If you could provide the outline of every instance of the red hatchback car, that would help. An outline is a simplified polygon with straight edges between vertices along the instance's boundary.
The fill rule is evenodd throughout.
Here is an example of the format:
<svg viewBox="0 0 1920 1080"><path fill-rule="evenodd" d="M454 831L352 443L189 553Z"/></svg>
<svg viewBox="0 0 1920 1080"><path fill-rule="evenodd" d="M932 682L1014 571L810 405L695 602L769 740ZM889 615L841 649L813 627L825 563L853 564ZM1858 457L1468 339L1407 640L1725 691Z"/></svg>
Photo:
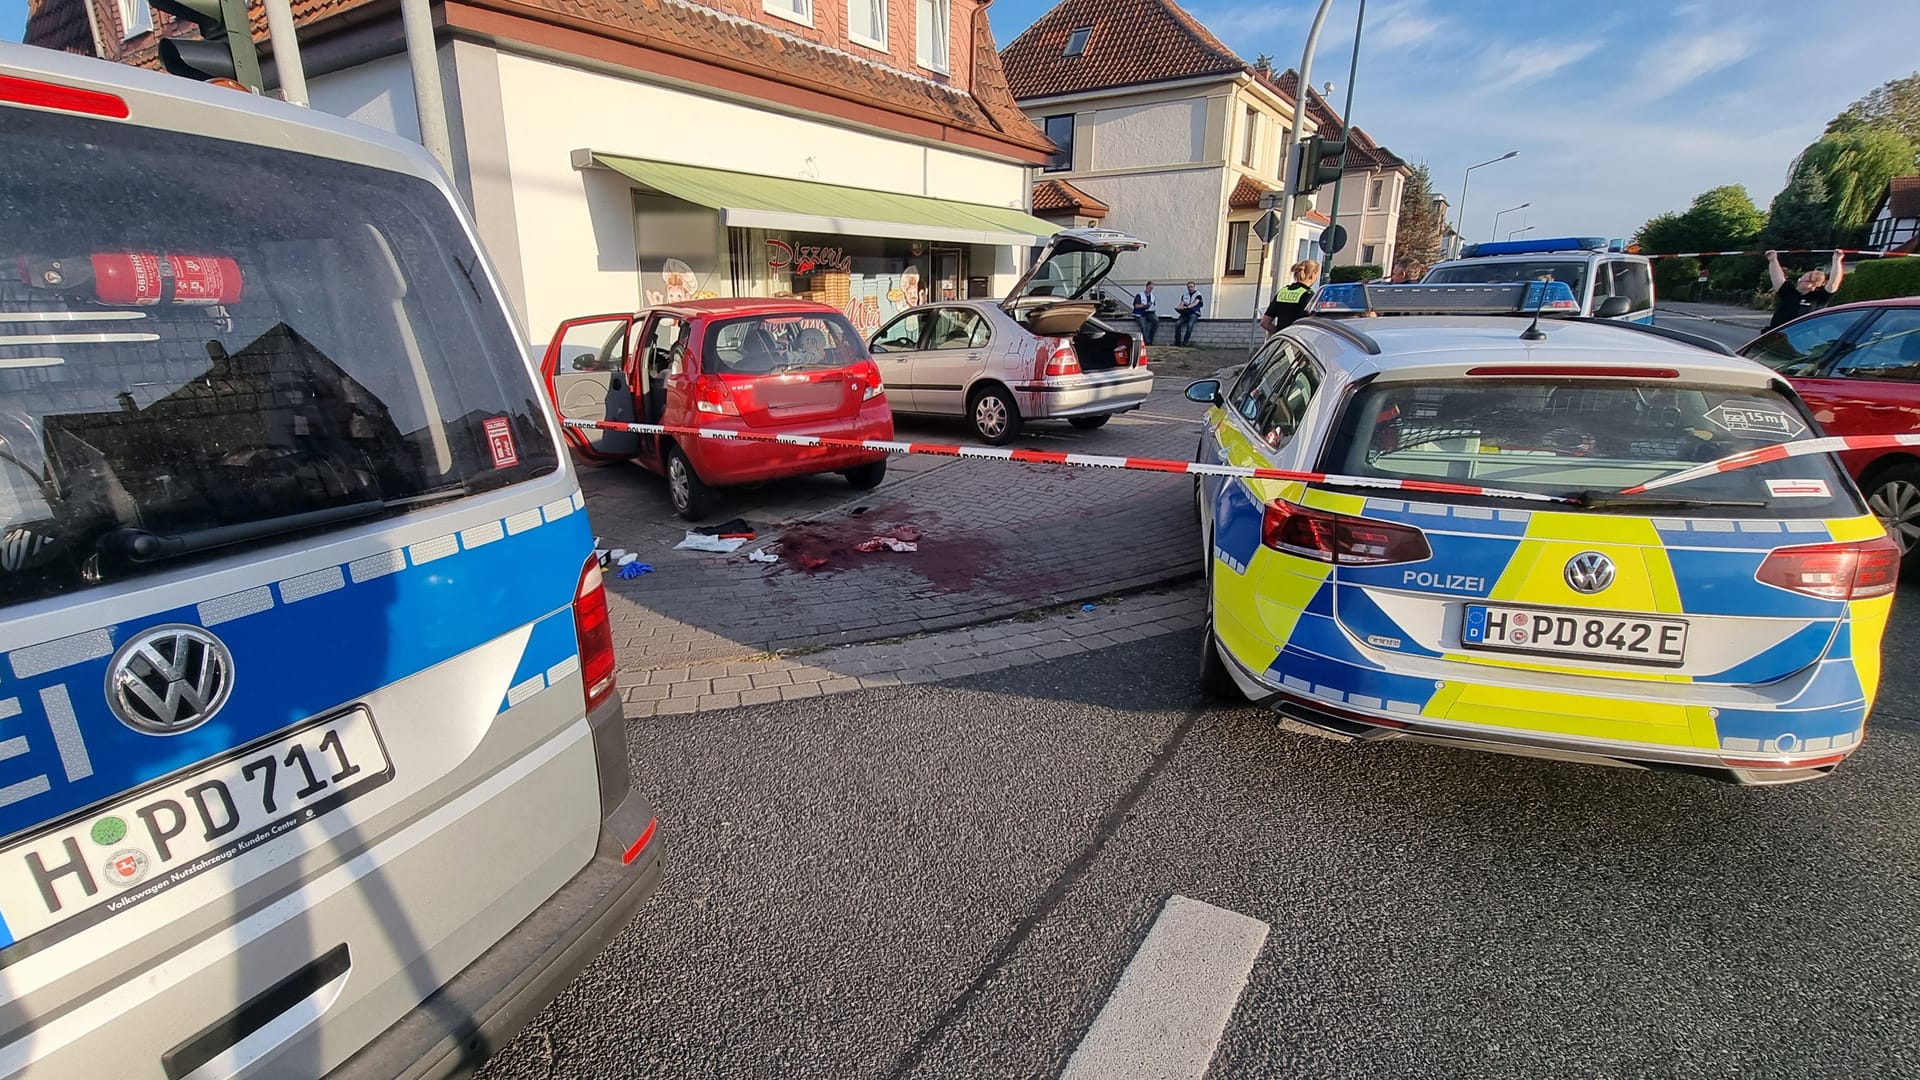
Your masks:
<svg viewBox="0 0 1920 1080"><path fill-rule="evenodd" d="M542 362L548 389L560 414L568 419L636 421L680 428L856 439L892 439L893 423L879 372L858 333L842 314L824 305L792 300L714 299L654 308L636 315L598 315L567 320L558 328ZM666 477L673 506L684 519L699 520L710 511L715 488L808 474L839 472L860 490L875 487L885 478L885 452L750 441L568 429L567 438L582 455L596 460L629 459Z"/></svg>
<svg viewBox="0 0 1920 1080"><path fill-rule="evenodd" d="M1828 435L1854 435L1920 432L1920 296L1841 305L1814 312L1760 336L1739 350L1741 354L1786 375ZM1914 448L1898 448L1842 452L1842 461L1902 549L1904 570L1920 568L1920 463Z"/></svg>

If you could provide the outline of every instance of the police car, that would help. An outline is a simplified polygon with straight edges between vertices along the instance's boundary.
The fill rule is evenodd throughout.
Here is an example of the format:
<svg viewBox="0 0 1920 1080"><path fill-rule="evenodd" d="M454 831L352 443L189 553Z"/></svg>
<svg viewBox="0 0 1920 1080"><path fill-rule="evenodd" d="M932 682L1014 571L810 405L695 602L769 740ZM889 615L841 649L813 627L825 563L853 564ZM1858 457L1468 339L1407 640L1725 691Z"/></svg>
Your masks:
<svg viewBox="0 0 1920 1080"><path fill-rule="evenodd" d="M1193 383L1187 396L1210 405L1196 469L1210 612L1202 674L1210 693L1246 696L1312 728L1358 739L1409 738L1587 762L1692 771L1758 785L1822 776L1858 747L1879 680L1881 644L1899 568L1899 550L1830 454L1791 450L1813 427L1803 403L1769 370L1656 327L1539 314L1575 307L1562 283L1502 286L1393 286L1325 291L1320 302L1392 318L1308 318L1270 339L1236 376ZM1534 314L1432 317L1433 310Z"/></svg>
<svg viewBox="0 0 1920 1080"><path fill-rule="evenodd" d="M1651 262L1644 256L1627 252L1624 241L1590 237L1559 237L1469 245L1461 258L1436 264L1422 279L1422 284L1454 284L1551 280L1568 285L1582 315L1647 323L1653 322L1655 299Z"/></svg>

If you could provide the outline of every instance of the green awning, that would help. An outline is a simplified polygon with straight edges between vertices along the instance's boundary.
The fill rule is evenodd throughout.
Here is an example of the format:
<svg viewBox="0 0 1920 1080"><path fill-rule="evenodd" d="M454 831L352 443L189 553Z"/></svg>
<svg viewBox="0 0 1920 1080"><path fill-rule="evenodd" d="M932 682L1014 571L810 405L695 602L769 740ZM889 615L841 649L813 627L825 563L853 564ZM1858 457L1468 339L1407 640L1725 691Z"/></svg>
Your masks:
<svg viewBox="0 0 1920 1080"><path fill-rule="evenodd" d="M727 226L992 245L1036 245L1061 227L1014 209L978 204L594 153L592 160L656 191L718 210Z"/></svg>

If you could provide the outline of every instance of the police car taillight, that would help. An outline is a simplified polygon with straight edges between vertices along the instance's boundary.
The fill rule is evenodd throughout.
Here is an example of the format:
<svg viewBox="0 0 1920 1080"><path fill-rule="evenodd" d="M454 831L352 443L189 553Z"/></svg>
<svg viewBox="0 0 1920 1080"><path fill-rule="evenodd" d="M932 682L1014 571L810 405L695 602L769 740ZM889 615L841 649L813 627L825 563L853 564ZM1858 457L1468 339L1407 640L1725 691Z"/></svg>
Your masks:
<svg viewBox="0 0 1920 1080"><path fill-rule="evenodd" d="M586 710L590 712L609 697L616 688L616 658L610 628L609 614L602 572L597 557L589 557L579 580L574 607L574 615Z"/></svg>
<svg viewBox="0 0 1920 1080"><path fill-rule="evenodd" d="M1329 513L1283 500L1268 503L1263 519L1262 542L1269 548L1306 558L1343 565L1384 565L1430 559L1431 549L1423 533L1418 528L1380 520Z"/></svg>
<svg viewBox="0 0 1920 1080"><path fill-rule="evenodd" d="M1889 595L1895 591L1902 557L1899 545L1886 535L1866 542L1807 545L1774 549L1766 558L1754 575L1761 583L1824 599L1857 600Z"/></svg>

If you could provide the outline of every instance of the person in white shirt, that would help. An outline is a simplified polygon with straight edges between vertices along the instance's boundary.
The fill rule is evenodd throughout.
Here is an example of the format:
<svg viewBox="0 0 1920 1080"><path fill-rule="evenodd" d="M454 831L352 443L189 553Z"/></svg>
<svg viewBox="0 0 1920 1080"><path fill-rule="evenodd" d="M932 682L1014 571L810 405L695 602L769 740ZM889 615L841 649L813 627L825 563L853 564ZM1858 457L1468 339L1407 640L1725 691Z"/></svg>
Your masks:
<svg viewBox="0 0 1920 1080"><path fill-rule="evenodd" d="M1153 343L1158 322L1155 299L1153 293L1153 283L1149 281L1144 286L1143 290L1133 297L1132 311L1140 326L1144 342L1149 345Z"/></svg>
<svg viewBox="0 0 1920 1080"><path fill-rule="evenodd" d="M1194 282L1189 281L1186 285L1186 291L1176 305L1177 320L1174 330L1174 345L1185 346L1191 341L1193 326L1197 322L1204 304L1204 299L1198 292Z"/></svg>

